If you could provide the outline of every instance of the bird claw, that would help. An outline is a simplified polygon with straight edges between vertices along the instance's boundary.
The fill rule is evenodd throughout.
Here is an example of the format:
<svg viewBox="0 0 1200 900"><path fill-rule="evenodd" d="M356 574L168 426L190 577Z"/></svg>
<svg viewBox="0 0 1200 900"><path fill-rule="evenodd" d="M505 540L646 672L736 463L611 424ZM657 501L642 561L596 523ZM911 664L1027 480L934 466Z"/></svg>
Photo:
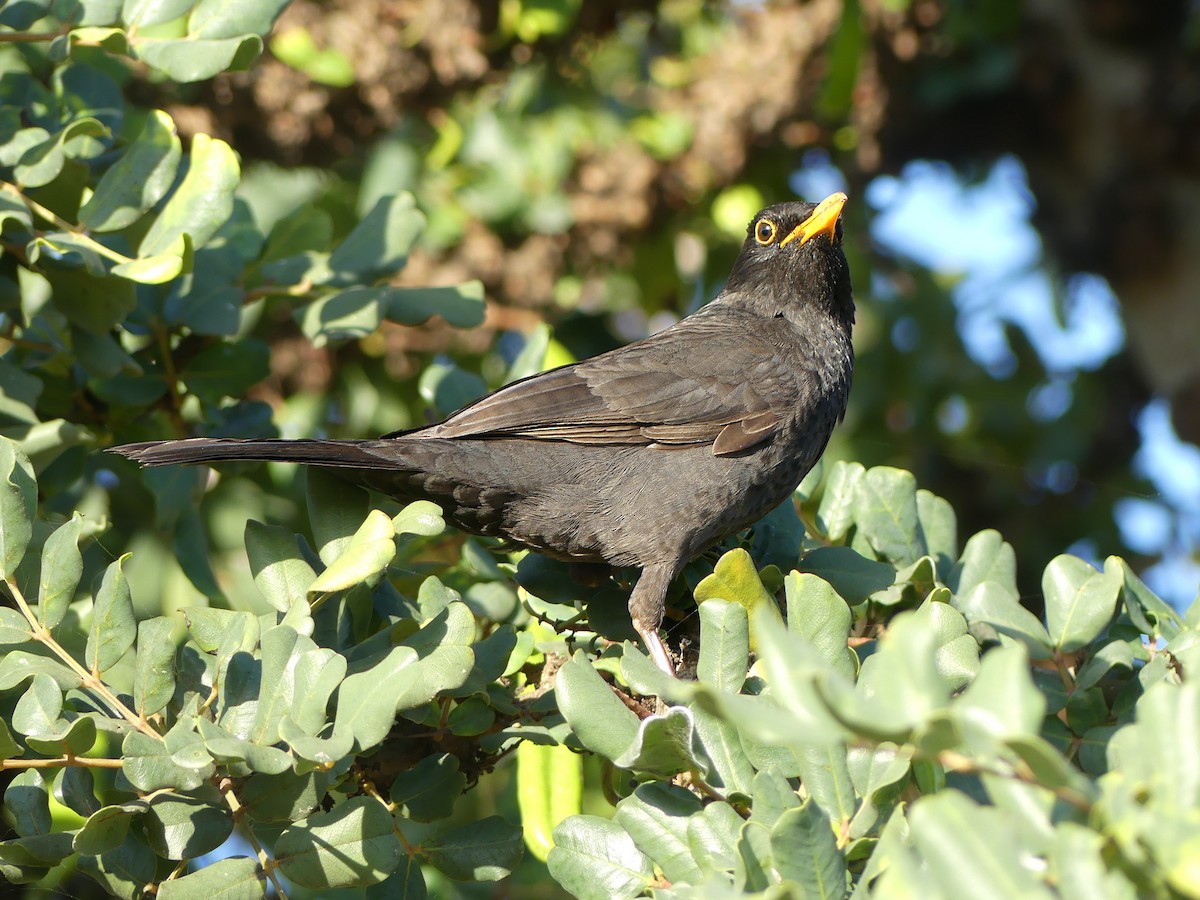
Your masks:
<svg viewBox="0 0 1200 900"><path fill-rule="evenodd" d="M650 656L657 666L667 674L673 677L675 676L675 669L674 664L667 650L656 629L652 629L635 622L635 628L641 637Z"/></svg>

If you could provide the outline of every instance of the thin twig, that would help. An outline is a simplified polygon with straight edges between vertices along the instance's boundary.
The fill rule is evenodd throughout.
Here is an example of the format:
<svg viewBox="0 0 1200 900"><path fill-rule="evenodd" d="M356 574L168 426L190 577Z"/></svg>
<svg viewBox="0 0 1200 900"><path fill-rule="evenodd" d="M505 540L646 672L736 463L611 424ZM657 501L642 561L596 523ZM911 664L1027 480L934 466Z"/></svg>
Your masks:
<svg viewBox="0 0 1200 900"><path fill-rule="evenodd" d="M98 676L90 672L77 662L54 638L52 634L37 618L17 585L10 578L5 578L5 582L14 600L30 626L32 637L44 645L76 674L80 678L83 687L97 694L110 710L124 719L144 734L159 739L160 735L139 716L125 706Z"/></svg>

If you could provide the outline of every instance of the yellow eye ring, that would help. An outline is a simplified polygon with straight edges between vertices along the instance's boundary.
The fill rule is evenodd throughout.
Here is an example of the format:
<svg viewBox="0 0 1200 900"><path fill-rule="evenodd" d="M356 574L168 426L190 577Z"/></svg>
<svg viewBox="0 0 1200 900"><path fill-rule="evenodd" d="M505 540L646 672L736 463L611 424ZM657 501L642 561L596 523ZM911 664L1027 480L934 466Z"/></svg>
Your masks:
<svg viewBox="0 0 1200 900"><path fill-rule="evenodd" d="M776 233L776 226L769 220L763 219L758 222L755 227L754 233L756 241L761 245L768 245L773 241Z"/></svg>

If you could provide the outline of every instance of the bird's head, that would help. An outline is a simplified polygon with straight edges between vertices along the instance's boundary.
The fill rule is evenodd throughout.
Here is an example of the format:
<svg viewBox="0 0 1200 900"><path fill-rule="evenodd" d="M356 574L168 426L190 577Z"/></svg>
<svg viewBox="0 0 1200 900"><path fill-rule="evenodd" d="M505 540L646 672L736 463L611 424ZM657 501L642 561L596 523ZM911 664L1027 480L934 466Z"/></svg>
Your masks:
<svg viewBox="0 0 1200 900"><path fill-rule="evenodd" d="M853 321L853 305L848 264L841 248L842 235L841 210L848 197L839 191L817 204L800 201L785 202L768 207L757 214L749 224L746 238L726 285L726 292L738 295L739 303L764 304L763 313L819 307L839 317Z"/></svg>

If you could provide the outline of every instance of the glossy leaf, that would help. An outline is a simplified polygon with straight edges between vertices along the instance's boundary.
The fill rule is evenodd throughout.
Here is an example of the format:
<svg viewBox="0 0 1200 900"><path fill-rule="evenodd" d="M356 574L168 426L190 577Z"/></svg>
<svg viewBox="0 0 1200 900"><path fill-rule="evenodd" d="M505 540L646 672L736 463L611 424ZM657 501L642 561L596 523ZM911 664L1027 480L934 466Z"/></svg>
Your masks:
<svg viewBox="0 0 1200 900"><path fill-rule="evenodd" d="M196 248L203 246L229 218L233 208L233 193L238 184L240 171L236 156L228 144L202 133L194 136L188 159L188 168L183 180L171 195L138 247L139 257L151 257L169 252L186 233Z"/></svg>
<svg viewBox="0 0 1200 900"><path fill-rule="evenodd" d="M393 829L392 817L379 801L365 795L349 799L331 811L317 813L286 828L275 843L275 855L284 876L299 885L312 888L333 888L362 887L382 881L399 865L403 851Z"/></svg>
<svg viewBox="0 0 1200 900"><path fill-rule="evenodd" d="M32 521L36 503L37 487L32 467L25 453L13 442L6 438L0 438L0 518L0 577L11 578L22 558L32 536Z"/></svg>
<svg viewBox="0 0 1200 900"><path fill-rule="evenodd" d="M137 627L129 585L123 569L127 555L108 565L94 601L85 654L85 664L92 672L103 672L113 667L134 643L137 635Z"/></svg>
<svg viewBox="0 0 1200 900"><path fill-rule="evenodd" d="M160 712L172 699L175 689L175 668L176 646L172 636L175 628L175 622L165 617L157 617L137 623L137 657L133 691L135 711L144 717Z"/></svg>
<svg viewBox="0 0 1200 900"><path fill-rule="evenodd" d="M120 158L105 173L98 183L91 197L79 211L79 223L95 232L119 230L133 224L164 197L174 181L181 156L181 146L174 122L162 110L153 110L147 117L141 133Z"/></svg>
<svg viewBox="0 0 1200 900"><path fill-rule="evenodd" d="M841 898L845 896L847 873L846 865L827 816L817 804L810 800L799 807L787 810L779 818L771 830L770 838L773 858L782 877L796 882L803 887L805 897L828 898Z"/></svg>
<svg viewBox="0 0 1200 900"><path fill-rule="evenodd" d="M308 590L311 596L341 591L368 580L382 573L395 555L394 528L390 517L378 510L372 510L346 545L344 551L313 581Z"/></svg>
<svg viewBox="0 0 1200 900"><path fill-rule="evenodd" d="M78 548L78 542L84 530L85 522L78 512L72 518L57 528L46 541L43 550L38 600L39 604L38 617L42 625L49 629L54 629L62 622L82 576L83 566L82 557Z"/></svg>
<svg viewBox="0 0 1200 900"><path fill-rule="evenodd" d="M255 584L263 598L277 610L285 612L297 603L307 604L309 590L316 577L312 567L300 551L295 535L287 529L250 520L246 524L245 541L247 554Z"/></svg>
<svg viewBox="0 0 1200 900"><path fill-rule="evenodd" d="M498 881L510 874L520 860L523 846L520 828L509 823L499 816L489 816L478 821L451 828L422 843L423 855L428 862L450 878L466 881Z"/></svg>
<svg viewBox="0 0 1200 900"><path fill-rule="evenodd" d="M1048 632L1056 648L1068 652L1086 645L1097 637L1113 616L1123 579L1121 570L1108 564L1102 574L1083 560L1069 555L1060 555L1049 563L1043 573L1042 585L1045 598Z"/></svg>
<svg viewBox="0 0 1200 900"><path fill-rule="evenodd" d="M257 859L243 856L231 856L211 863L177 879L165 881L159 884L156 896L161 900L191 900L198 897L210 898L214 900L259 900L267 895L267 878Z"/></svg>
<svg viewBox="0 0 1200 900"><path fill-rule="evenodd" d="M653 881L653 863L638 847L630 835L619 824L594 816L585 815L570 817L554 831L554 845L547 862L550 873L559 884L573 896L585 900L618 900L637 897Z"/></svg>

